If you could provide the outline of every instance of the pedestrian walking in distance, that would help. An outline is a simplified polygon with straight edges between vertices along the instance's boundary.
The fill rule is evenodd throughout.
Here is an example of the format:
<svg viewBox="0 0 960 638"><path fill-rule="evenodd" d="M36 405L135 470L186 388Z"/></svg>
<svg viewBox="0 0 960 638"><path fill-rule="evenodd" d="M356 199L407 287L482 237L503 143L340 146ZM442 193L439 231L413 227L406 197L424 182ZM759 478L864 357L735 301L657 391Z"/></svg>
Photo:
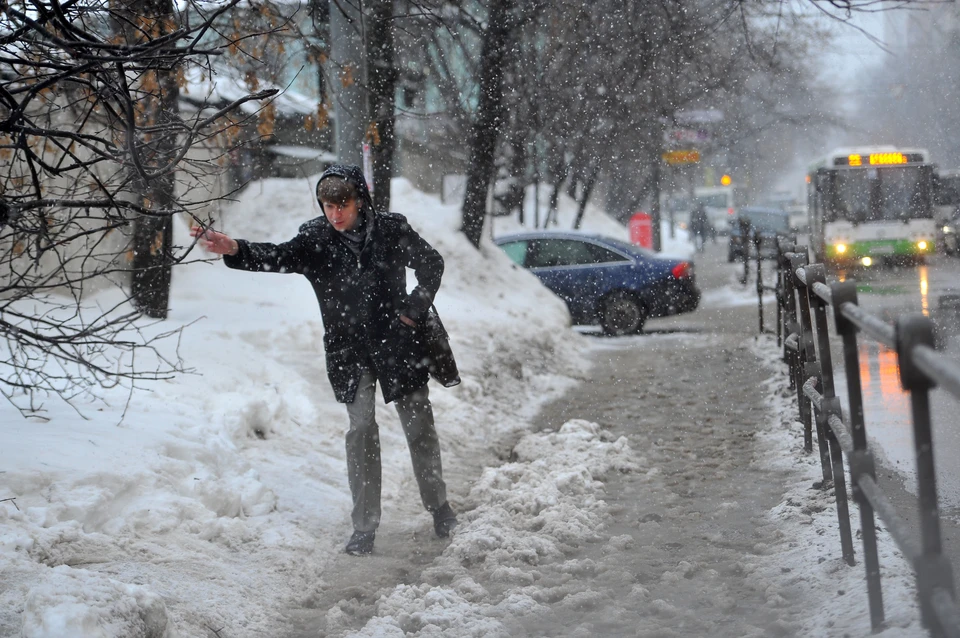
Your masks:
<svg viewBox="0 0 960 638"><path fill-rule="evenodd" d="M690 229L695 249L698 252L703 252L707 235L710 229L710 223L703 202L697 202L690 219Z"/></svg>
<svg viewBox="0 0 960 638"><path fill-rule="evenodd" d="M354 531L345 548L350 555L371 554L381 517L381 459L378 426L375 419L375 394L378 381L385 403L394 403L408 443L423 505L432 513L436 536L447 537L458 522L447 500L445 483L442 477L441 452L428 390L428 361L417 328L431 306L440 284L444 266L442 256L411 227L403 215L376 211L360 167L336 165L323 172L317 183L317 196L324 214L303 224L294 238L282 244L248 242L216 231L195 227L190 232L205 249L224 256L224 263L230 268L259 272L303 274L310 282L318 299L323 323L327 373L338 402L345 403L350 425L345 437L348 479L353 501L352 520ZM413 269L418 285L408 294L405 268Z"/></svg>

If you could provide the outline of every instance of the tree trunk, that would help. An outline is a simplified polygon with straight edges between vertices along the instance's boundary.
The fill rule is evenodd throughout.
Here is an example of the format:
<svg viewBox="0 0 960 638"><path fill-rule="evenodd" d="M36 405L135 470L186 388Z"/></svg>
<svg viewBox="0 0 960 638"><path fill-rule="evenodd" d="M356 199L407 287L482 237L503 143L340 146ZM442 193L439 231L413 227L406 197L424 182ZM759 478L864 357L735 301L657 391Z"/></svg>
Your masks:
<svg viewBox="0 0 960 638"><path fill-rule="evenodd" d="M521 226L526 225L524 206L525 190L525 170L527 159L525 132L517 127L510 140L510 145L512 151L510 161L510 189L507 200L507 211L512 214L515 209L518 215L518 221Z"/></svg>
<svg viewBox="0 0 960 638"><path fill-rule="evenodd" d="M133 230L131 298L136 307L152 318L167 318L172 269L172 219L176 197L176 171L170 171L161 176L147 180L135 179L136 194L144 206L158 214L135 216ZM133 90L141 91L138 101L141 111L138 122L140 126L165 126L179 120L179 90L174 69L158 66L145 74L145 80ZM172 0L137 0L124 4L123 9L136 17L142 26L144 19L150 25L147 37L156 39L171 33L176 27L176 16ZM170 132L161 132L151 139L146 135L136 141L146 171L167 165L175 156L179 148L177 136ZM127 29L129 44L143 38L142 32ZM152 74L156 84L149 82Z"/></svg>
<svg viewBox="0 0 960 638"><path fill-rule="evenodd" d="M583 185L578 205L578 209L573 228L576 230L580 229L585 211L585 209L600 172L600 163L596 161L589 175Z"/></svg>
<svg viewBox="0 0 960 638"><path fill-rule="evenodd" d="M369 62L369 72L371 119L376 129L371 143L373 154L373 176L376 207L385 211L390 209L390 185L393 174L393 161L396 147L395 126L395 97L398 74L395 63L393 24L394 0L373 0L371 6L367 45L367 58Z"/></svg>
<svg viewBox="0 0 960 638"><path fill-rule="evenodd" d="M588 150L587 146L582 141L575 146L569 163L564 160L566 165L564 171L568 178L566 189L567 195L572 199L577 200L577 188L583 181L583 174L585 166L590 161L582 159Z"/></svg>
<svg viewBox="0 0 960 638"><path fill-rule="evenodd" d="M470 141L470 161L468 170L465 198L462 210L462 230L472 244L479 248L486 214L487 196L495 168L495 152L503 121L503 65L510 28L509 21L510 13L516 0L491 0L487 27L483 36L479 76L479 92L477 109Z"/></svg>
<svg viewBox="0 0 960 638"><path fill-rule="evenodd" d="M534 228L540 228L540 209L539 205L540 185L540 179L539 174L535 173L534 178L533 207L533 220Z"/></svg>
<svg viewBox="0 0 960 638"><path fill-rule="evenodd" d="M559 194L562 187L562 182L554 184L550 194L549 205L545 227L558 225L558 210Z"/></svg>
<svg viewBox="0 0 960 638"><path fill-rule="evenodd" d="M553 183L553 187L550 195L548 212L545 227L558 225L558 205L560 192L563 186L563 182L567 179L569 171L569 166L564 160L564 153L562 148L558 151L554 151L556 158L551 169L550 173Z"/></svg>
<svg viewBox="0 0 960 638"><path fill-rule="evenodd" d="M581 177L580 161L576 159L572 161L576 164L570 168L570 176L566 188L567 195L572 199L576 199L577 195L577 188L581 181Z"/></svg>

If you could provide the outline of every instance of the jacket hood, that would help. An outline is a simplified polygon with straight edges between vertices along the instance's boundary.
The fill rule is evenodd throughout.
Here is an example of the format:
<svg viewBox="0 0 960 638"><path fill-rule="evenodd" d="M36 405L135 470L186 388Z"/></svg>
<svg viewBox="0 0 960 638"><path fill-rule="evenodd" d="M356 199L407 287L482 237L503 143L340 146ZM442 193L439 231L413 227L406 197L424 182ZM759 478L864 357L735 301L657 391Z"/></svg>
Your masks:
<svg viewBox="0 0 960 638"><path fill-rule="evenodd" d="M365 253L373 236L376 223L373 201L361 168L355 165L345 165L337 164L329 167L322 173L317 183L317 194L321 182L328 177L340 177L353 185L361 201L361 213L366 221L365 232L362 249ZM330 231L336 233L325 214L321 214L319 218Z"/></svg>
<svg viewBox="0 0 960 638"><path fill-rule="evenodd" d="M339 177L353 185L357 192L368 218L372 214L374 209L372 197L369 190L362 170L359 166L351 165L335 164L326 169L321 175L317 183L317 193L319 190L319 186L322 181L329 177Z"/></svg>

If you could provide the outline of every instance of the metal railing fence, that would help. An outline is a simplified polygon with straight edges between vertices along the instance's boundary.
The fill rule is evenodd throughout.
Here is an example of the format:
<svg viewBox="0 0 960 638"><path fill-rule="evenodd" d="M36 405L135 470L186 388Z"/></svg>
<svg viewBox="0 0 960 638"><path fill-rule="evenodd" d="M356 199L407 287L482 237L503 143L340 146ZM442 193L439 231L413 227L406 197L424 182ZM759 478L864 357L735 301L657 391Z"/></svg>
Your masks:
<svg viewBox="0 0 960 638"><path fill-rule="evenodd" d="M960 638L960 611L956 602L953 569L942 548L929 393L938 385L960 400L960 363L935 350L933 322L921 313L902 315L892 326L859 306L856 282L851 280L827 285L824 264L809 264L805 249L788 240L779 241L776 265L777 335L788 369L791 389L797 392L800 419L804 429L804 449L812 453L814 430L817 438L824 488L834 487L842 556L849 565L856 564L844 469L845 458L849 469L853 500L858 507L872 629L880 630L885 619L874 517L878 516L914 570L922 622L934 637ZM857 341L862 335L896 352L901 384L910 397L916 457L919 533L912 529L876 481L876 461L868 446ZM842 342L843 373L846 379L849 415L845 419L834 383L835 375L830 346L830 322ZM760 328L763 332L761 260L757 250L757 285L760 307Z"/></svg>

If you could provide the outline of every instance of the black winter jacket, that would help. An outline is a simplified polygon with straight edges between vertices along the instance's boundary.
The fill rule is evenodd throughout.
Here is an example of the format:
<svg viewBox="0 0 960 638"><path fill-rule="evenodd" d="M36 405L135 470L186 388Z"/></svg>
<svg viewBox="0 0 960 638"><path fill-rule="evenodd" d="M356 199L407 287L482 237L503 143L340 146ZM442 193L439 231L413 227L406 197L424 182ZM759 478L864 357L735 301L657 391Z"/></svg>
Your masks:
<svg viewBox="0 0 960 638"><path fill-rule="evenodd" d="M235 256L224 256L224 263L231 268L260 272L300 273L310 281L318 300L325 331L324 340L327 372L337 400L346 404L353 401L362 370L366 365L372 368L380 384L385 402L391 402L422 387L428 380L425 352L416 330L399 321L400 314L419 322L429 308L439 288L444 266L442 256L414 231L402 215L391 213L368 213L373 209L362 173L353 167L333 166L321 175L320 181L331 175L341 176L354 184L361 196L369 235L358 259L323 215L303 224L294 238L282 244L258 243L238 240L239 250ZM408 267L414 270L418 286L407 294L406 271Z"/></svg>

